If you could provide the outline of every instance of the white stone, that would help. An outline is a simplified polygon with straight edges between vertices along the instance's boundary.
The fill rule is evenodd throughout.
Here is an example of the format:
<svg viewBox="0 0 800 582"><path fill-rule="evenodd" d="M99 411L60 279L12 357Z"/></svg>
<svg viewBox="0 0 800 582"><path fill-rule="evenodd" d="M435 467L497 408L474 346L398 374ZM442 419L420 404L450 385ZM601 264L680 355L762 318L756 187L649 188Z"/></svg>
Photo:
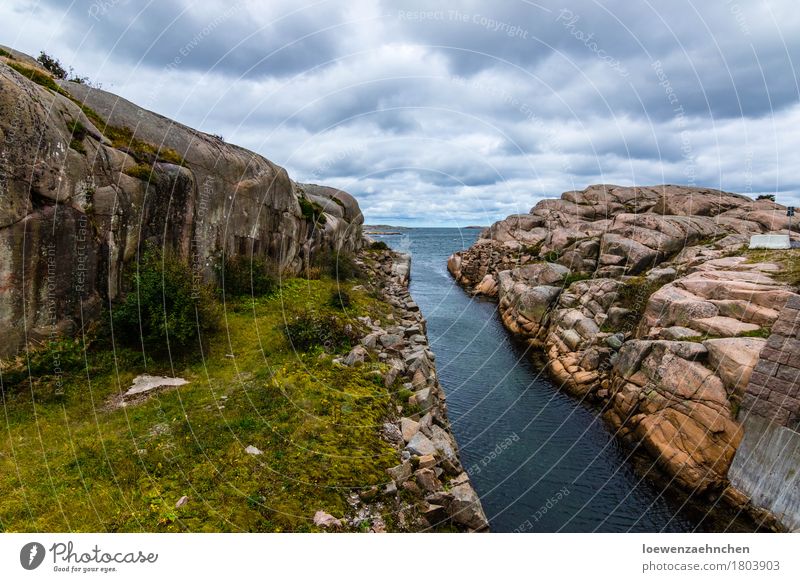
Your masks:
<svg viewBox="0 0 800 582"><path fill-rule="evenodd" d="M159 388L166 387L180 386L190 383L182 378L171 378L144 374L138 376L134 379L133 383L123 396L126 399L142 394L146 393Z"/></svg>
<svg viewBox="0 0 800 582"><path fill-rule="evenodd" d="M752 235L750 240L749 249L791 249L791 244L789 235L774 235L768 234L766 235Z"/></svg>

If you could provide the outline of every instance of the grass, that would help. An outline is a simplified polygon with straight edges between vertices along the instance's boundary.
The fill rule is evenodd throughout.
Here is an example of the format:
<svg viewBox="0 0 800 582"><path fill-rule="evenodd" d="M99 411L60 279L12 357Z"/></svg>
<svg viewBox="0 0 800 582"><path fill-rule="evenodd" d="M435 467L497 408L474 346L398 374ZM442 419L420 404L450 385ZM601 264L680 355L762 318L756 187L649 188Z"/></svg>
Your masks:
<svg viewBox="0 0 800 582"><path fill-rule="evenodd" d="M124 170L125 174L139 179L148 182L154 179L153 176L153 167L148 164L137 164Z"/></svg>
<svg viewBox="0 0 800 582"><path fill-rule="evenodd" d="M1 48L0 49L0 57L4 57L10 59L14 59L13 55L9 52Z"/></svg>
<svg viewBox="0 0 800 582"><path fill-rule="evenodd" d="M748 263L752 263L765 262L778 264L782 267L781 271L770 275L775 278L795 287L800 287L800 249L780 250L748 250L743 251Z"/></svg>
<svg viewBox="0 0 800 582"><path fill-rule="evenodd" d="M326 301L341 286L352 297L348 317L366 314L385 317L390 307L362 292L327 278L316 280L289 279L276 294L226 303L224 330L212 336L204 358L185 363L161 361L144 368L140 354L129 348L112 349L111 341L93 342L63 369L63 396L50 397L54 380L48 358L41 359L31 382L26 374L14 377L8 368L2 371L5 428L0 445L0 531L310 531L313 513L320 508L340 518L348 509L346 498L351 490L386 482L385 469L397 463L396 452L379 437L379 428L399 401L376 378L377 362L354 368L336 366L321 349L294 353L282 332L286 320L313 309L326 316L338 313ZM114 410L106 403L144 372L185 377L191 384L160 393L142 403ZM243 451L251 443L264 453L254 458ZM176 510L174 506L184 494L191 500Z"/></svg>
<svg viewBox="0 0 800 582"><path fill-rule="evenodd" d="M58 85L52 77L48 74L33 68L28 67L16 62L7 62L6 64L30 80L54 92L65 96L70 97L68 93Z"/></svg>

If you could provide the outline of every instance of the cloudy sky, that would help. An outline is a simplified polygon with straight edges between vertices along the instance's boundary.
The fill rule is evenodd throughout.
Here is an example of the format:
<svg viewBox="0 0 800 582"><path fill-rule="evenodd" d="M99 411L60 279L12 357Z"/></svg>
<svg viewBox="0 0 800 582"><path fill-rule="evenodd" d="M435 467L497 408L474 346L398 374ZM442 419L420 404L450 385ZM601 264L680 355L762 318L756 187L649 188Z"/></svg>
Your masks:
<svg viewBox="0 0 800 582"><path fill-rule="evenodd" d="M512 213L525 212L539 199L596 183L648 185L666 183L706 186L749 194L776 193L779 202L800 204L800 92L795 64L800 63L800 13L794 0L630 0L497 1L251 0L10 0L0 5L0 42L35 55L43 49L104 87L145 107L258 152L287 168L294 179L338 186L358 196L368 222L419 225L486 224Z"/></svg>

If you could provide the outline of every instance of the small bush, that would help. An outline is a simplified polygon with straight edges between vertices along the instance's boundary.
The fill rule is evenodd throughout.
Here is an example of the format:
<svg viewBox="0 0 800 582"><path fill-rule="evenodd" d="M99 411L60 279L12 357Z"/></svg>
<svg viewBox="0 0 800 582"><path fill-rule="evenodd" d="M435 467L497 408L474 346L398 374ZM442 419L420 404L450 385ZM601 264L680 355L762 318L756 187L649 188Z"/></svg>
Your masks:
<svg viewBox="0 0 800 582"><path fill-rule="evenodd" d="M777 201L776 200L776 196L773 194L764 194L766 195L761 195L757 196L756 200L769 200L773 202Z"/></svg>
<svg viewBox="0 0 800 582"><path fill-rule="evenodd" d="M36 60L48 71L56 78L61 79L65 79L67 75L67 72L61 64L59 60L49 55L42 50Z"/></svg>
<svg viewBox="0 0 800 582"><path fill-rule="evenodd" d="M308 351L321 346L326 352L333 353L349 349L357 343L360 333L353 325L344 321L339 317L332 315L320 315L308 312L295 317L284 326L283 331L294 349L301 351Z"/></svg>
<svg viewBox="0 0 800 582"><path fill-rule="evenodd" d="M344 281L361 278L362 273L352 254L343 251L338 253L331 250L325 250L318 253L314 263L315 266L319 267L322 273L327 275L340 281Z"/></svg>
<svg viewBox="0 0 800 582"><path fill-rule="evenodd" d="M342 290L338 290L333 292L330 297L328 304L332 307L336 309L343 310L350 308L352 305L352 300L350 296L346 291Z"/></svg>
<svg viewBox="0 0 800 582"><path fill-rule="evenodd" d="M85 149L82 143L84 138L88 135L88 131L84 125L79 121L75 120L67 123L67 128L71 135L70 147L81 153L85 153Z"/></svg>
<svg viewBox="0 0 800 582"><path fill-rule="evenodd" d="M303 218L315 225L322 225L326 223L326 218L320 205L311 201L304 197L300 197L298 200Z"/></svg>
<svg viewBox="0 0 800 582"><path fill-rule="evenodd" d="M0 49L0 57L5 57L10 59L14 59L13 55L9 52L1 48Z"/></svg>
<svg viewBox="0 0 800 582"><path fill-rule="evenodd" d="M210 287L201 283L186 263L170 253L151 248L144 253L138 266L138 271L134 276L134 285L123 302L113 310L114 329L121 340L132 345L143 345L148 350L160 353L166 348L168 339L171 349L178 352L195 345L199 337L197 332L204 333L217 329L220 319L219 310Z"/></svg>
<svg viewBox="0 0 800 582"><path fill-rule="evenodd" d="M235 296L263 296L274 292L278 286L278 279L276 275L276 270L273 264L265 258L257 256L252 257L239 255L226 257L223 267L219 271L221 287L226 295Z"/></svg>
<svg viewBox="0 0 800 582"><path fill-rule="evenodd" d="M374 241L370 246L371 251L372 250L379 251L385 251L390 250L390 248L386 242L382 241Z"/></svg>

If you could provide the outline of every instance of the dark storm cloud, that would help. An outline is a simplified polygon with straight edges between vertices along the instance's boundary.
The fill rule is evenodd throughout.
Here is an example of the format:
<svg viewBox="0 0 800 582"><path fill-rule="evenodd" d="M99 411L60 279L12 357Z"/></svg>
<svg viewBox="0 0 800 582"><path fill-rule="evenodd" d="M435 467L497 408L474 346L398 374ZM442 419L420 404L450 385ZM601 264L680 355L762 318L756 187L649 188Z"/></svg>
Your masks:
<svg viewBox="0 0 800 582"><path fill-rule="evenodd" d="M678 0L641 2L580 0L561 2L504 1L274 0L167 0L147 2L128 0L21 0L0 6L0 41L35 55L43 48L116 93L180 121L254 150L285 166L297 180L331 184L356 194L369 221L404 220L419 223L487 223L508 214L527 211L538 199L594 183L641 184L676 183L701 185L750 194L777 193L781 202L800 201L794 169L800 166L800 109L796 65L800 60L800 23L795 5L787 0L766 2Z"/></svg>

